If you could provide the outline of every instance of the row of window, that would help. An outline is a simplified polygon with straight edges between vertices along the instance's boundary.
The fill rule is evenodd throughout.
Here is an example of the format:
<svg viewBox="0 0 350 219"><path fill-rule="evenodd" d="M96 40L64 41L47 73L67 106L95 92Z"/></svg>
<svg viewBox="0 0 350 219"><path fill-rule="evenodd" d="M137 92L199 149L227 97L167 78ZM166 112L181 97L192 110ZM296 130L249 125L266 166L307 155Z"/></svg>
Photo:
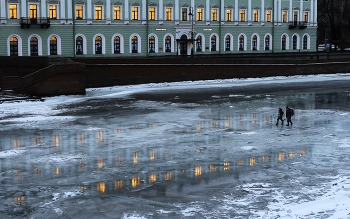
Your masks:
<svg viewBox="0 0 350 219"><path fill-rule="evenodd" d="M163 44L164 46L164 52L175 52L173 48L177 48L181 54L186 54L189 43L187 35L182 35L179 40L175 41L174 37L170 34L165 36ZM203 52L207 49L211 51L218 51L218 35L215 34L211 35L209 45L207 48L205 47L205 40L204 36L199 34L195 38L194 50L197 52ZM21 49L22 42L20 36L12 36L9 40L9 56L17 56L21 55L22 47ZM41 42L41 38L38 36L31 36L29 39L29 55L34 56L43 55L38 51L42 51ZM49 47L49 55L61 55L61 40L59 36L51 35L48 41ZM87 46L85 35L78 35L75 40L75 51L76 55L81 55L86 54ZM105 39L103 35L96 35L93 41L94 49L93 54L105 54ZM120 35L115 35L112 40L112 53L117 54L124 53L124 38ZM141 53L141 40L140 36L135 34L130 37L130 53ZM150 35L148 42L148 53L154 53L158 52L158 40L156 35ZM241 34L238 38L237 47L239 51L243 51L247 50L247 38L245 34ZM251 50L260 50L260 35L254 34L251 38ZM225 36L225 43L224 45L225 51L233 51L233 37L229 34ZM285 50L289 49L289 35L283 34L280 40L281 50ZM268 33L264 38L264 50L272 50L272 36ZM302 50L310 49L310 37L306 33L302 38ZM295 34L292 37L292 49L295 50L299 49L299 36ZM176 41L177 43L176 47L173 46Z"/></svg>
<svg viewBox="0 0 350 219"><path fill-rule="evenodd" d="M196 8L196 14L193 14L189 7L182 7L181 10L181 20L186 21L192 18L197 21L203 21L204 8ZM104 5L94 5L94 20L100 20L104 19ZM49 4L48 7L48 17L51 19L58 19L58 5L53 5ZM75 19L85 19L86 17L84 11L84 5L75 5ZM17 4L9 4L9 19L18 19L18 13ZM122 6L112 6L113 14L113 20L122 20ZM29 18L34 19L38 17L38 4L29 4ZM131 7L131 20L140 20L140 6ZM157 7L149 7L148 20L158 20L157 15ZM173 15L173 7L165 7L165 20L169 21L174 20ZM247 21L247 9L240 9L238 13L239 13L238 20L242 22ZM260 9L253 9L252 18L251 18L253 22L257 22L261 21L260 13ZM219 8L211 8L211 21L219 21L218 14ZM233 9L225 9L225 21L233 21ZM266 10L265 15L265 22L272 22L272 10ZM288 17L288 10L282 10L282 22L289 22ZM299 10L293 10L293 21L300 21L299 16ZM303 22L309 22L309 11L303 11Z"/></svg>

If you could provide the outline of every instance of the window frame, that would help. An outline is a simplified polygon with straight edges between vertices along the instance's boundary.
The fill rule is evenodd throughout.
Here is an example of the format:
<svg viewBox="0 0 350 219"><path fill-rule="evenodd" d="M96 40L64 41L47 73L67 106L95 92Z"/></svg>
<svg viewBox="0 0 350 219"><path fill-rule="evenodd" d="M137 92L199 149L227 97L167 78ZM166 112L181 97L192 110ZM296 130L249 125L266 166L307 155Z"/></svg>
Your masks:
<svg viewBox="0 0 350 219"><path fill-rule="evenodd" d="M80 4L76 4L75 7L75 19L80 20L84 19L84 13L85 15L84 10L84 5ZM81 14L83 16L79 17L77 16L78 12L81 12ZM80 9L81 6L81 11ZM79 10L78 8L79 6Z"/></svg>
<svg viewBox="0 0 350 219"><path fill-rule="evenodd" d="M188 12L189 10L188 9L190 8L186 7L182 7L181 10L181 20L184 21L188 21Z"/></svg>
<svg viewBox="0 0 350 219"><path fill-rule="evenodd" d="M205 9L201 8L197 8L197 14L196 18L197 16L197 21L203 21L203 10Z"/></svg>
<svg viewBox="0 0 350 219"><path fill-rule="evenodd" d="M168 21L172 21L173 19L173 7L166 7L165 10L165 20Z"/></svg>
<svg viewBox="0 0 350 219"><path fill-rule="evenodd" d="M245 22L246 20L246 9L239 9L239 21L241 22Z"/></svg>
<svg viewBox="0 0 350 219"><path fill-rule="evenodd" d="M253 22L259 22L259 14L260 14L258 9L253 9Z"/></svg>
<svg viewBox="0 0 350 219"><path fill-rule="evenodd" d="M132 6L131 9L131 20L138 20L140 19L139 15L140 16L139 14L140 8L139 6Z"/></svg>
<svg viewBox="0 0 350 219"><path fill-rule="evenodd" d="M49 4L48 6L48 10L49 18L52 19L58 19L58 13L59 15L58 8L59 8L57 4ZM54 12L56 16L54 18L51 12ZM54 9L50 8L52 7L56 7Z"/></svg>
<svg viewBox="0 0 350 219"><path fill-rule="evenodd" d="M149 16L148 19L149 20L155 21L156 20L156 16L157 8L154 6L149 6L148 13ZM151 9L154 9L154 11L151 11Z"/></svg>
<svg viewBox="0 0 350 219"><path fill-rule="evenodd" d="M218 8L212 8L211 13L212 17L211 15L211 21L218 21Z"/></svg>
<svg viewBox="0 0 350 219"><path fill-rule="evenodd" d="M16 4L10 3L9 5L8 3L9 12L8 17L9 15L9 19L18 19L18 4ZM11 6L15 6L15 8L11 8ZM11 15L14 15L12 18Z"/></svg>
<svg viewBox="0 0 350 219"><path fill-rule="evenodd" d="M103 20L104 15L103 13L104 9L103 5L95 5L94 8L94 13L95 11L94 15L94 19L97 20ZM100 8L100 10L97 9ZM98 13L99 12L101 13Z"/></svg>
<svg viewBox="0 0 350 219"><path fill-rule="evenodd" d="M287 10L283 10L282 13L282 22L286 23L287 21L288 23L288 11Z"/></svg>
<svg viewBox="0 0 350 219"><path fill-rule="evenodd" d="M226 11L225 16L226 14L225 19L227 21L232 21L233 10L231 9L226 9Z"/></svg>
<svg viewBox="0 0 350 219"><path fill-rule="evenodd" d="M266 22L272 22L272 10L266 10Z"/></svg>
<svg viewBox="0 0 350 219"><path fill-rule="evenodd" d="M118 5L114 5L113 8L113 19L116 20L121 20L122 16L122 6Z"/></svg>

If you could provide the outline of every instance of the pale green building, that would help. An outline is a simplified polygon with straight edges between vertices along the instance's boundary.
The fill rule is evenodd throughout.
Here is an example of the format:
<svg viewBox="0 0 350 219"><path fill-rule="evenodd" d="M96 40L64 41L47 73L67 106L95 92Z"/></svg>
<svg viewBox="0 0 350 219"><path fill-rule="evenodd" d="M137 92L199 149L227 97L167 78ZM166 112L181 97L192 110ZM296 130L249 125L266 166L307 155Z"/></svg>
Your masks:
<svg viewBox="0 0 350 219"><path fill-rule="evenodd" d="M35 56L70 57L80 56L89 57L117 57L181 55L257 53L270 53L316 51L317 25L317 0L46 0L0 0L0 56Z"/></svg>

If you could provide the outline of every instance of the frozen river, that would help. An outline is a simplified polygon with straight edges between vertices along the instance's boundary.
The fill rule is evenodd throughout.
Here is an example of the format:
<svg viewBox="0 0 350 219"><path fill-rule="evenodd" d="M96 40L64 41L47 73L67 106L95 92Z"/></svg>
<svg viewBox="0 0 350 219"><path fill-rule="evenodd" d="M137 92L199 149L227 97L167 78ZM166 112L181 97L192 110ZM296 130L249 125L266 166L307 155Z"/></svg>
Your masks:
<svg viewBox="0 0 350 219"><path fill-rule="evenodd" d="M135 219L228 218L350 218L350 74L244 79L155 84L89 89L85 96L67 96L51 97L41 102L0 103L0 218L84 218L131 218ZM286 105L294 109L293 126L275 126L278 106L285 110Z"/></svg>

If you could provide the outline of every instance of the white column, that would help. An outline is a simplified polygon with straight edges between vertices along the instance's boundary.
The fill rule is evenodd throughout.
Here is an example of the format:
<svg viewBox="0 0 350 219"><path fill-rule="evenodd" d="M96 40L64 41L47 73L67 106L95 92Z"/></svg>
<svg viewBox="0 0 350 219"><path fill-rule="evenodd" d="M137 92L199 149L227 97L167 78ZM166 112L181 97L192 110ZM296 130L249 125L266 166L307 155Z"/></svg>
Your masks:
<svg viewBox="0 0 350 219"><path fill-rule="evenodd" d="M125 0L125 4L124 7L125 5L124 12L124 21L125 19L124 24L128 24L129 22L129 0Z"/></svg>
<svg viewBox="0 0 350 219"><path fill-rule="evenodd" d="M281 0L278 0L278 22L280 26L281 24L282 20L282 16L281 13L282 15L281 4Z"/></svg>
<svg viewBox="0 0 350 219"><path fill-rule="evenodd" d="M87 22L90 23L92 22L92 2L91 0L87 0L87 7L86 5L87 9Z"/></svg>
<svg viewBox="0 0 350 219"><path fill-rule="evenodd" d="M159 0L159 18L160 22L163 22L164 8L163 0Z"/></svg>
<svg viewBox="0 0 350 219"><path fill-rule="evenodd" d="M309 25L312 26L313 26L314 20L313 21L314 17L313 18L314 14L313 16L314 10L314 0L311 0L310 3L310 10L309 21Z"/></svg>
<svg viewBox="0 0 350 219"><path fill-rule="evenodd" d="M67 0L67 5L68 15L68 19L72 19L74 12L72 11L74 8L72 4L72 0Z"/></svg>
<svg viewBox="0 0 350 219"><path fill-rule="evenodd" d="M105 10L106 16L106 23L109 24L111 20L111 4L110 0L106 0Z"/></svg>
<svg viewBox="0 0 350 219"><path fill-rule="evenodd" d="M302 22L304 20L303 17L303 0L300 0L300 6L299 17L299 21L297 22Z"/></svg>
<svg viewBox="0 0 350 219"><path fill-rule="evenodd" d="M278 7L277 0L274 0L273 16L274 20L274 24L276 25L278 20L277 18L278 12Z"/></svg>
<svg viewBox="0 0 350 219"><path fill-rule="evenodd" d="M252 19L252 13L251 0L248 0L248 20L247 18L248 23L251 23Z"/></svg>
<svg viewBox="0 0 350 219"><path fill-rule="evenodd" d="M211 19L210 18L210 8L211 10L210 4L210 0L206 0L206 18L205 19L208 25L208 21L210 24Z"/></svg>
<svg viewBox="0 0 350 219"><path fill-rule="evenodd" d="M261 0L261 13L260 11L261 15L261 23L264 23L265 21L265 12L266 14L265 5L264 4L265 0Z"/></svg>
<svg viewBox="0 0 350 219"><path fill-rule="evenodd" d="M27 12L26 14L27 10L27 2L22 0L21 3L21 13L20 17L27 17Z"/></svg>
<svg viewBox="0 0 350 219"><path fill-rule="evenodd" d="M221 12L221 18L220 19L222 23L225 21L225 0L221 0L221 10L220 8Z"/></svg>
<svg viewBox="0 0 350 219"><path fill-rule="evenodd" d="M316 28L317 24L317 0L315 0L314 3L314 17L313 22L314 20L314 25Z"/></svg>
<svg viewBox="0 0 350 219"><path fill-rule="evenodd" d="M48 6L46 1L42 1L41 4L41 13L40 17L44 17L43 18L47 17L47 6Z"/></svg>
<svg viewBox="0 0 350 219"><path fill-rule="evenodd" d="M1 0L0 11L0 15L1 23L6 23L6 7L7 9L6 5L6 1L5 0Z"/></svg>
<svg viewBox="0 0 350 219"><path fill-rule="evenodd" d="M179 15L180 11L178 10L180 10L179 5L179 0L175 0L175 10L174 8L175 12L174 10L175 16L175 24L179 24Z"/></svg>
<svg viewBox="0 0 350 219"><path fill-rule="evenodd" d="M65 0L60 0L60 6L59 4L60 8L60 13L61 11L60 15L61 13L60 19L62 19L64 20L61 20L61 23L65 23L65 21L64 19L66 19L65 11L66 13L65 4Z"/></svg>
<svg viewBox="0 0 350 219"><path fill-rule="evenodd" d="M146 24L147 20L147 7L148 7L146 3L146 0L142 0L142 6L141 4L142 10L142 24Z"/></svg>
<svg viewBox="0 0 350 219"><path fill-rule="evenodd" d="M234 4L235 13L234 11L235 16L234 20L235 18L235 24L238 24L239 18L239 9L238 0L235 0L235 6Z"/></svg>
<svg viewBox="0 0 350 219"><path fill-rule="evenodd" d="M292 0L289 0L289 7L288 18L289 16L288 20L289 22L293 21L293 9Z"/></svg>

